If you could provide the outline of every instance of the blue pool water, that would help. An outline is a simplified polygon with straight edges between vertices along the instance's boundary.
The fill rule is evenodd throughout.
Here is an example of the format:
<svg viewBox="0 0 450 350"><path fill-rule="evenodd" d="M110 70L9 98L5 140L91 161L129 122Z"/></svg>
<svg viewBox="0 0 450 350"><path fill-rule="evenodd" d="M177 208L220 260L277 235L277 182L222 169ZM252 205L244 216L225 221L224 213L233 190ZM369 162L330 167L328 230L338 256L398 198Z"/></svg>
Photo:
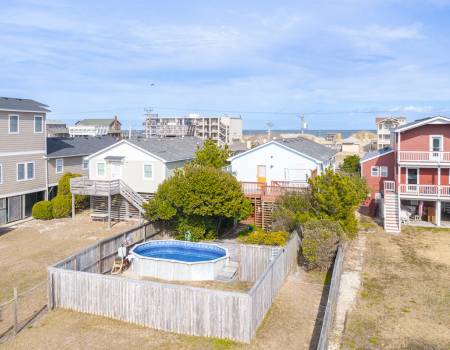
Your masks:
<svg viewBox="0 0 450 350"><path fill-rule="evenodd" d="M134 247L133 252L145 257L180 261L185 262L197 262L214 260L226 256L226 251L218 246L206 244L202 244L180 241L157 241L155 242L150 242Z"/></svg>

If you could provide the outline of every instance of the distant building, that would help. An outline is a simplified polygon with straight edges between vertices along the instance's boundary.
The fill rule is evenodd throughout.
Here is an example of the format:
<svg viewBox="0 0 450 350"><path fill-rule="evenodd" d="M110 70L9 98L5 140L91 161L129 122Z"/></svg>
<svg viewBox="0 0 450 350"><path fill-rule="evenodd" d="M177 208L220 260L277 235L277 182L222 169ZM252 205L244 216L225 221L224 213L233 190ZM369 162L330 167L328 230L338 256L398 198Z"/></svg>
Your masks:
<svg viewBox="0 0 450 350"><path fill-rule="evenodd" d="M342 143L341 150L343 153L352 154L359 154L361 150L361 141L357 138L353 136L351 136L341 141L343 142Z"/></svg>
<svg viewBox="0 0 450 350"><path fill-rule="evenodd" d="M66 124L64 121L56 120L47 120L46 125L47 133L47 137L68 137L69 135L69 129L68 129Z"/></svg>
<svg viewBox="0 0 450 350"><path fill-rule="evenodd" d="M379 150L391 146L391 130L397 127L406 123L406 117L376 117L377 133L377 149Z"/></svg>
<svg viewBox="0 0 450 350"><path fill-rule="evenodd" d="M156 114L148 114L144 124L144 133L147 138L158 137L177 137L194 136L204 140L209 139L216 141L219 145L230 144L236 141L242 141L242 118L239 116L222 116L206 117L195 114L190 114L186 116L170 117L161 117Z"/></svg>
<svg viewBox="0 0 450 350"><path fill-rule="evenodd" d="M75 126L69 127L69 133L70 137L89 136L100 136L109 135L120 136L121 132L121 124L116 115L114 118L104 119L84 119L75 123Z"/></svg>

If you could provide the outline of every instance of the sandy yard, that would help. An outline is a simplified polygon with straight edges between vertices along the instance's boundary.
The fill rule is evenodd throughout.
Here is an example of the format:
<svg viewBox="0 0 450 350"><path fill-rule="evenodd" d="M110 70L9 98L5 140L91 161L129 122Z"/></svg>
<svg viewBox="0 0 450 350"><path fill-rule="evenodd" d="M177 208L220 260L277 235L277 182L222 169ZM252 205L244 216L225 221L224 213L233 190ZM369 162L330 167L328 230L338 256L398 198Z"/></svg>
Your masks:
<svg viewBox="0 0 450 350"><path fill-rule="evenodd" d="M76 215L76 219L67 218L48 221L32 220L13 227L0 229L0 302L12 297L13 287L17 287L20 292L33 286L46 279L48 266L99 240L132 227L137 222L120 222L114 225L111 230L107 230L107 224L100 222L90 222L88 211Z"/></svg>
<svg viewBox="0 0 450 350"><path fill-rule="evenodd" d="M401 235L389 235L380 230L366 234L366 248L361 277L361 286L355 303L348 314L342 344L344 349L450 349L450 230L426 229L408 227L402 229Z"/></svg>
<svg viewBox="0 0 450 350"><path fill-rule="evenodd" d="M281 290L251 345L241 344L226 340L185 336L159 331L105 318L58 309L49 313L31 327L12 339L0 346L6 349L122 349L126 348L178 350L185 349L249 349L288 350L309 349L312 335L317 333L318 327L315 323L322 297L323 285L317 275L309 275L300 269L290 275Z"/></svg>

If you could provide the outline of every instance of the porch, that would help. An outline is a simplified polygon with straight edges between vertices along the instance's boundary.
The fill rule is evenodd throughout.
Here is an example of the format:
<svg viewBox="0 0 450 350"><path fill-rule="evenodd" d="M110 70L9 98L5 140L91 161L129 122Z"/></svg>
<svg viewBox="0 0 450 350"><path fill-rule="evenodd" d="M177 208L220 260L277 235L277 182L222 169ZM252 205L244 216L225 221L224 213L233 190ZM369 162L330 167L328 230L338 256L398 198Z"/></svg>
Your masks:
<svg viewBox="0 0 450 350"><path fill-rule="evenodd" d="M309 185L306 183L301 182L281 181L272 181L270 185L264 182L241 182L241 188L244 194L249 197L263 197L271 199L275 199L285 193L290 192L297 192L299 193L304 192L308 189Z"/></svg>
<svg viewBox="0 0 450 350"><path fill-rule="evenodd" d="M446 163L450 164L450 152L432 151L426 152L428 151L398 151L398 158L399 162L414 163L422 163L439 164Z"/></svg>
<svg viewBox="0 0 450 350"><path fill-rule="evenodd" d="M400 199L401 209L401 220L402 224L407 225L425 227L450 227L450 201L442 201L438 200L436 201L420 200Z"/></svg>

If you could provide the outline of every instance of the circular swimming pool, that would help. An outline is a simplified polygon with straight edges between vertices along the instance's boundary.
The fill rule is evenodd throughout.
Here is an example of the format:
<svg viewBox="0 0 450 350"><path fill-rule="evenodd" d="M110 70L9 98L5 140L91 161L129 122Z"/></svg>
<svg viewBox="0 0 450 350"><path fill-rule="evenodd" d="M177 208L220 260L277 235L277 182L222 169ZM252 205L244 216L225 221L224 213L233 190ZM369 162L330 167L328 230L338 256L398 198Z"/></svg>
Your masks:
<svg viewBox="0 0 450 350"><path fill-rule="evenodd" d="M229 257L228 252L226 249L214 244L199 243L171 240L160 240L156 241L151 241L137 245L131 250L132 260L132 268L133 272L141 276L151 277L169 280L213 280L225 265Z"/></svg>

